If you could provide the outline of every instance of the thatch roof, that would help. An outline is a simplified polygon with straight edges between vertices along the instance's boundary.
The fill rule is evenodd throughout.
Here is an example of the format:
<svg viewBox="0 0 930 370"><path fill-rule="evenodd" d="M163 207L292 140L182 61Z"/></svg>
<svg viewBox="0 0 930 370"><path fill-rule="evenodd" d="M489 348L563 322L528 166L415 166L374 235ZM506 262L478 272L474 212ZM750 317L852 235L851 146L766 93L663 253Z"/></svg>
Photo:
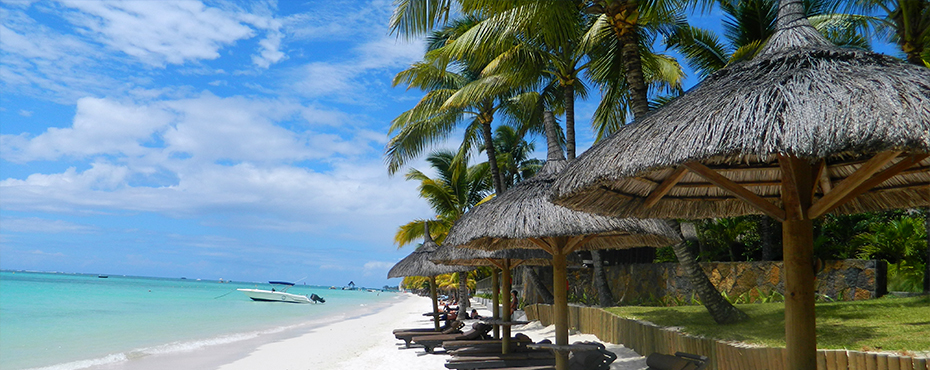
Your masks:
<svg viewBox="0 0 930 370"><path fill-rule="evenodd" d="M761 213L751 206L688 170L652 208L643 207L645 198L669 178L682 174L676 171L680 165L696 160L782 208L780 196L781 175L777 155L790 155L826 166L817 198L833 185L845 179L876 153L902 150L901 156L918 155L915 165L834 210L838 213L856 213L865 211L930 205L930 160L921 155L930 153L930 69L871 52L835 47L821 37L801 14L801 3L790 3L780 12L779 29L759 55L750 61L733 64L708 77L690 91L660 109L622 129L583 153L554 184L553 191L557 204L603 214L642 217L706 218Z"/></svg>
<svg viewBox="0 0 930 370"><path fill-rule="evenodd" d="M418 248L409 255L394 265L387 275L388 278L395 278L413 276L423 276L428 277L449 273L469 271L474 268L464 266L438 265L430 260L431 256L439 247L433 240L427 228L425 233L423 245Z"/></svg>
<svg viewBox="0 0 930 370"><path fill-rule="evenodd" d="M457 220L445 240L445 245L494 250L517 248L535 249L539 247L528 238L541 238L588 235L598 236L584 244L580 249L618 249L645 246L659 247L673 244L679 240L678 235L662 220L624 219L594 215L575 211L553 204L549 200L551 185L558 175L567 165L559 147L550 145L548 161L536 175L517 184L513 188L489 201L474 207Z"/></svg>
<svg viewBox="0 0 930 370"><path fill-rule="evenodd" d="M539 266L551 265L551 255L544 251L539 249L509 249L494 251L481 250L471 248L453 247L449 245L439 246L439 249L432 255L431 259L434 263L448 265L483 266L497 266L493 261L508 260L522 265ZM580 261L577 257L569 261L570 265L579 265Z"/></svg>

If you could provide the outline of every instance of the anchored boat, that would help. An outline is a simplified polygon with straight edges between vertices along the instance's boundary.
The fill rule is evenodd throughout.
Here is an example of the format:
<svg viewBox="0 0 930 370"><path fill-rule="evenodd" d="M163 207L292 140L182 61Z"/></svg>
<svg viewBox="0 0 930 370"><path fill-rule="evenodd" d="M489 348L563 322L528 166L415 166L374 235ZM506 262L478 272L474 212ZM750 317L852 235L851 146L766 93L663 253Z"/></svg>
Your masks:
<svg viewBox="0 0 930 370"><path fill-rule="evenodd" d="M322 303L326 301L315 294L309 297L304 295L300 295L287 293L287 289L295 285L294 283L279 281L271 281L268 283L272 286L271 290L253 289L236 289L242 292L250 298L255 301L281 302L292 303Z"/></svg>

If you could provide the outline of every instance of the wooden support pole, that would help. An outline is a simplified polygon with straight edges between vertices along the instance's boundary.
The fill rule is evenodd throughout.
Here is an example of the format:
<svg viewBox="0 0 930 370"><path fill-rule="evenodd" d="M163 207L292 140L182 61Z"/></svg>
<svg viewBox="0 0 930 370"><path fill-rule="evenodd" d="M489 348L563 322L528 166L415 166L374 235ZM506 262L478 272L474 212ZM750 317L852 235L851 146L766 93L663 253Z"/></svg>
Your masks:
<svg viewBox="0 0 930 370"><path fill-rule="evenodd" d="M555 330L555 345L568 345L568 327L567 278L566 255L562 253L562 248L557 246L556 251L552 256L553 280L553 290L554 302L553 307ZM568 356L567 352L558 351L555 353L556 359L556 370L568 370Z"/></svg>
<svg viewBox="0 0 930 370"><path fill-rule="evenodd" d="M810 163L796 158L779 158L790 163L782 166L783 170L789 167L792 173L782 175L784 180L782 192L785 205L787 219L783 222L783 238L785 277L785 319L787 368L794 370L817 370L817 352L815 308L815 279L813 265L813 222L806 217L811 204L811 189L814 183Z"/></svg>
<svg viewBox="0 0 930 370"><path fill-rule="evenodd" d="M435 314L439 312L438 305L438 300L436 288L436 281L435 276L429 276L430 288L430 295L432 302L432 313L434 313L432 316L434 321L435 331L439 331L440 327L439 320L440 322L439 316Z"/></svg>
<svg viewBox="0 0 930 370"><path fill-rule="evenodd" d="M493 319L500 319L500 284L499 273L497 269L492 269L492 305L491 310ZM493 337L496 339L500 339L500 331L499 326L494 326L493 333Z"/></svg>
<svg viewBox="0 0 930 370"><path fill-rule="evenodd" d="M506 298L504 307L502 308L503 312L503 321L507 322L511 320L512 316L510 308L512 304L512 296L510 292L512 288L511 273L510 266L511 264L509 259L505 259L503 265L502 274L503 284L505 288L503 292ZM502 325L501 344L502 342L502 354L506 354L510 352L510 346L511 326L507 325Z"/></svg>

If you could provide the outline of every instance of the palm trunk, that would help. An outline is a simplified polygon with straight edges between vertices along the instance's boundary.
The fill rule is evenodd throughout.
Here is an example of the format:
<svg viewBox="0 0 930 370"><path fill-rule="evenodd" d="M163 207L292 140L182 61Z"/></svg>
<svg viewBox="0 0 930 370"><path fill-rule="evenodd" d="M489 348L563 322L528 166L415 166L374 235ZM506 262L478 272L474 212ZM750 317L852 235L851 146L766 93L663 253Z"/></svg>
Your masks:
<svg viewBox="0 0 930 370"><path fill-rule="evenodd" d="M576 157L575 132L574 105L575 94L574 93L574 85L571 83L563 85L566 122L565 121L566 129L566 156L568 160L572 160Z"/></svg>
<svg viewBox="0 0 930 370"><path fill-rule="evenodd" d="M629 29L622 33L618 33L619 42L621 43L621 55L624 67L625 78L630 90L630 104L633 113L634 119L638 119L648 113L649 107L647 94L648 90L646 83L642 66L637 32L633 29Z"/></svg>
<svg viewBox="0 0 930 370"><path fill-rule="evenodd" d="M610 307L614 305L614 300L608 285L603 261L602 250L593 250L591 252L593 264L594 284L597 292L599 304L600 307Z"/></svg>
<svg viewBox="0 0 930 370"><path fill-rule="evenodd" d="M468 272L458 272L459 282L458 292L459 298L459 314L467 314L469 309L470 305L467 282L467 278Z"/></svg>
<svg viewBox="0 0 930 370"><path fill-rule="evenodd" d="M502 180L500 170L496 158L496 151L494 147L493 142L491 123L493 118L489 118L482 122L482 128L488 160L495 191L498 196L502 194L507 190Z"/></svg>
<svg viewBox="0 0 930 370"><path fill-rule="evenodd" d="M673 245L673 249L679 261L695 291L710 314L716 323L721 324L729 324L739 322L748 319L748 315L741 311L724 299L695 260L692 254L688 249L684 242ZM693 224L681 224L682 235L685 240L696 240L696 235L693 231Z"/></svg>
<svg viewBox="0 0 930 370"><path fill-rule="evenodd" d="M923 292L926 294L930 294L930 207L925 210L925 224L927 232L927 256L925 267L925 272L923 282Z"/></svg>
<svg viewBox="0 0 930 370"><path fill-rule="evenodd" d="M536 272L534 267L525 267L526 274L525 276L530 283L532 283L537 295L542 299L542 302L536 302L538 303L553 304L554 300L554 296L549 290L542 282Z"/></svg>

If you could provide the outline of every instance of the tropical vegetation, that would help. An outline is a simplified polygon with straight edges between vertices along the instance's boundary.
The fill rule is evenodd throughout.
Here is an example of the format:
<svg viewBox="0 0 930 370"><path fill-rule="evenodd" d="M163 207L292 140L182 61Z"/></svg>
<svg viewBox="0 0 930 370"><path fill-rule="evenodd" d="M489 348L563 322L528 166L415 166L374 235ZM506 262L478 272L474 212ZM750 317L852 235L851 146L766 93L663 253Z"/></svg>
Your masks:
<svg viewBox="0 0 930 370"><path fill-rule="evenodd" d="M563 123L559 138L572 160L576 151L576 117L590 117L592 137L597 141L682 93L683 63L703 78L729 64L751 58L774 32L778 0L577 0L553 2L529 0L397 0L391 23L391 31L408 38L428 37L423 60L398 74L393 83L424 92L422 100L393 120L385 155L389 173L396 173L433 146L447 142L458 144L457 151L444 154L449 161L484 154L488 160L462 172L455 181L481 182L469 176L484 176L483 187L474 196L500 193L531 174L541 163L530 158L534 149L531 137L542 132L542 117L556 114ZM919 291L921 279L930 268L928 261L927 209L825 217L815 221L815 257L822 259L868 258L889 261L889 289ZM813 25L838 46L868 49L883 41L898 47L904 60L915 65L930 66L930 0L804 0L805 8ZM656 261L754 261L780 258L780 224L761 215L695 221L695 238L657 252ZM476 203L473 197L464 202L457 192L455 205L426 185L429 178L411 169L407 179L421 181L420 194L436 209L435 234L439 241L457 217ZM723 15L722 35L689 24L686 11L703 12L713 10ZM396 238L399 246L419 238L418 220L401 227ZM596 102L596 108L581 115L575 109L577 99ZM449 203L440 211L433 202ZM575 297L590 302L593 297Z"/></svg>

